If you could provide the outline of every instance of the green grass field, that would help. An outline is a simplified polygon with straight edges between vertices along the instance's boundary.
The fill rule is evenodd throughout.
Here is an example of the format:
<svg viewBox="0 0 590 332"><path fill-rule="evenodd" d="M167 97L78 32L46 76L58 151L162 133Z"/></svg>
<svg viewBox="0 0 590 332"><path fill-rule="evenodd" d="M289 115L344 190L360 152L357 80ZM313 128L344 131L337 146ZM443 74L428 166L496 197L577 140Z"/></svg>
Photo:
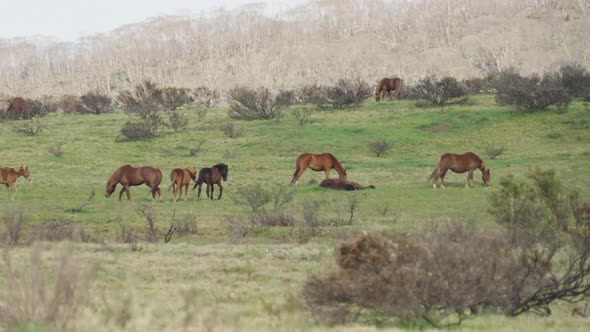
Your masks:
<svg viewBox="0 0 590 332"><path fill-rule="evenodd" d="M122 113L99 115L52 114L40 120L47 128L37 136L27 136L13 130L20 122L0 122L1 166L15 167L28 163L33 179L30 183L20 178L17 183L19 191L14 203L2 198L1 210L22 210L28 218L26 229L29 233L45 221L60 220L75 224L102 243L70 243L70 250L81 263L98 262L102 267L93 295L93 307L76 319L75 328L83 331L128 329L145 331L260 330L301 330L368 331L376 329L373 323L363 321L351 326L330 328L316 323L301 304L298 293L308 275L335 266L331 255L339 239L357 230L379 230L398 234L424 232L432 224L447 220L474 221L484 227L496 227L488 211L487 194L497 189L498 179L509 174L524 175L532 167L552 168L569 187L578 189L584 198L590 197L590 113L581 101L575 101L565 115L550 111L522 115L507 107L496 106L492 95L473 96L471 104L437 108L417 108L409 101L375 103L369 100L361 108L315 112L312 124L301 127L288 110L282 119L236 123L246 128L243 136L230 140L219 128L229 121L226 108L214 109L200 123L192 110L179 110L190 119L189 129L180 133L165 129L152 141L125 141L118 138L120 128L129 117ZM231 243L225 217L243 215L248 212L232 200L238 187L259 184L266 187L288 186L294 171L296 156L304 152L332 152L347 170L349 180L376 185L376 189L353 193L324 190L317 185L324 177L323 172L306 171L294 191L295 197L287 209L299 217L303 202L321 199L325 202L321 210L322 216L332 217L344 201L356 194L359 204L352 226L333 227L305 244L298 244L285 229L269 229L247 237L238 244ZM167 192L170 171L177 167L208 167L224 161L230 168L222 200L196 199L195 191L189 192L189 200L172 203L172 193ZM586 330L589 320L571 316L571 307L558 306L553 316L545 318L528 315L513 319L492 312L464 322L459 330ZM145 220L136 210L143 205L151 206L162 231L169 226L172 217L196 216L199 232L195 235L173 238L171 243L147 244L140 241L141 251L133 251L118 241L121 223L138 231L144 230ZM147 186L132 187L132 201L117 202L118 189L109 200L104 197L105 184L114 170L125 163L158 167L165 174L162 182L163 202L152 202ZM477 152L491 170L491 187L482 186L480 171L475 172L475 187L464 189L466 174L447 174L447 189L434 191L427 180L439 156L446 152L462 153L467 151ZM380 139L393 143L392 151L378 158L370 154L366 144ZM504 145L507 150L494 160L488 160L483 148L486 144ZM43 243L44 254L50 261L60 244ZM11 250L24 265L29 248L22 246ZM64 156L55 158L47 149L63 142ZM94 189L97 197L79 213L70 211L82 205ZM391 329L421 328L390 321L383 328ZM202 143L198 156L192 156L188 151ZM117 316L129 310L125 319Z"/></svg>

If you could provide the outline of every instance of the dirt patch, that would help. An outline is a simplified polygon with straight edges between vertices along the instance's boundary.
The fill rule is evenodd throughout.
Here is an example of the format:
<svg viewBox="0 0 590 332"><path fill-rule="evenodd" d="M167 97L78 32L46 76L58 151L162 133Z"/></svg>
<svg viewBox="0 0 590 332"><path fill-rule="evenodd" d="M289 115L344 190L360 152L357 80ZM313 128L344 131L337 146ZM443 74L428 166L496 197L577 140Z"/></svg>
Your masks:
<svg viewBox="0 0 590 332"><path fill-rule="evenodd" d="M428 127L425 127L421 128L421 130L431 132L448 132L451 127L452 126L448 123L437 123L439 124L434 124Z"/></svg>

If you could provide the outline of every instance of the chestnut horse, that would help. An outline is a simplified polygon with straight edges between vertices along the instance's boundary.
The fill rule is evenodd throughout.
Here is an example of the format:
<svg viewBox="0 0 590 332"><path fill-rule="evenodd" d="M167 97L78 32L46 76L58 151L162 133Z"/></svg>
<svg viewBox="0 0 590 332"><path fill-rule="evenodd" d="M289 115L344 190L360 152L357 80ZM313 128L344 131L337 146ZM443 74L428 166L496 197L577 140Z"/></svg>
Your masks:
<svg viewBox="0 0 590 332"><path fill-rule="evenodd" d="M12 201L16 197L17 189L15 183L18 178L22 176L29 181L31 180L30 172L27 165L22 165L18 170L14 168L0 168L0 184L4 184L6 188L6 198L8 198L9 192L11 188L13 190Z"/></svg>
<svg viewBox="0 0 590 332"><path fill-rule="evenodd" d="M439 177L441 181L441 188L445 188L444 183L444 177L449 169L456 173L463 173L468 172L467 182L464 187L468 188L473 185L473 173L475 169L479 169L482 173L482 178L484 185L488 185L490 181L490 170L486 167L484 162L473 152L468 152L464 154L459 154L447 153L440 156L437 166L432 173L429 179L433 179L433 188L436 189L436 185Z"/></svg>
<svg viewBox="0 0 590 332"><path fill-rule="evenodd" d="M320 187L338 190L344 190L348 191L366 189L375 189L375 185L363 186L358 183L342 179L325 179L320 183Z"/></svg>
<svg viewBox="0 0 590 332"><path fill-rule="evenodd" d="M331 169L335 169L338 173L340 179L346 179L346 172L336 158L332 154L328 153L319 154L303 153L297 158L296 163L296 169L292 179L291 184L295 183L297 185L299 179L305 170L309 168L315 171L325 171L326 180L327 178L328 180Z"/></svg>
<svg viewBox="0 0 590 332"><path fill-rule="evenodd" d="M181 196L183 186L185 189L185 201L187 200L188 194L188 188L190 184L191 179L196 182L196 178L197 170L194 166L190 168L177 168L173 170L170 175L171 183L167 191L173 190L174 202Z"/></svg>
<svg viewBox="0 0 590 332"><path fill-rule="evenodd" d="M105 197L110 197L119 183L123 186L118 197L120 202L121 200L123 192L126 192L128 200L132 199L131 198L129 187L132 186L138 186L145 183L151 189L152 197L154 200L157 193L161 202L161 191L159 188L162 178L162 173L159 169L149 166L145 166L136 168L126 164L117 169L111 176L106 185L106 190Z"/></svg>
<svg viewBox="0 0 590 332"><path fill-rule="evenodd" d="M391 91L395 91L394 92L396 99L400 99L400 94L403 87L403 80L399 78L396 77L392 78L384 78L380 80L375 89L374 94L376 101L378 102L383 99L386 93L388 94L390 99L392 99L391 95Z"/></svg>
<svg viewBox="0 0 590 332"><path fill-rule="evenodd" d="M201 191L203 182L207 184L206 191L207 197L213 200L214 184L218 185L220 190L218 200L221 199L223 188L220 181L227 181L228 170L228 166L223 163L219 163L210 168L202 168L199 172L198 179L193 188L193 191L198 185L198 193L197 197L200 198Z"/></svg>

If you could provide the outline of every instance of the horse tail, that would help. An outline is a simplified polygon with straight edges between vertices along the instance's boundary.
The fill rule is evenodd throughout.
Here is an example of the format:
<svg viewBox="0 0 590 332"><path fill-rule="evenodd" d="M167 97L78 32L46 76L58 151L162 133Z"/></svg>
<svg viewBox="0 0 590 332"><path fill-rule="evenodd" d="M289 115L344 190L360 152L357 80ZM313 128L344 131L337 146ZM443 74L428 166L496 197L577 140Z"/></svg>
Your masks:
<svg viewBox="0 0 590 332"><path fill-rule="evenodd" d="M168 191L169 191L174 188L174 187L176 183L176 172L173 171L170 176L170 178L171 182L169 188L168 186Z"/></svg>
<svg viewBox="0 0 590 332"><path fill-rule="evenodd" d="M433 179L435 179L437 174L440 170L441 169L437 166L433 171L429 178L428 178L427 182L429 182Z"/></svg>
<svg viewBox="0 0 590 332"><path fill-rule="evenodd" d="M199 172L197 180L194 185L193 188L193 190L198 186L202 184L205 180L205 171L204 173L205 168L202 168Z"/></svg>
<svg viewBox="0 0 590 332"><path fill-rule="evenodd" d="M396 97L399 99L401 91L403 87L404 83L402 79L400 77L399 82L399 86L396 93Z"/></svg>

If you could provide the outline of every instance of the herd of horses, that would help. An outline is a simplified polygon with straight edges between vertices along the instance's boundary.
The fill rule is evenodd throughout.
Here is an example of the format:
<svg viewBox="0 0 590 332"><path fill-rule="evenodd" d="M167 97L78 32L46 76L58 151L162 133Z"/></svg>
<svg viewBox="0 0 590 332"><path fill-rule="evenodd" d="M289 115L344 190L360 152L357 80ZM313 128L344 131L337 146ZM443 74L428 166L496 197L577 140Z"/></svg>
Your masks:
<svg viewBox="0 0 590 332"><path fill-rule="evenodd" d="M291 183L297 185L300 178L306 169L325 173L326 179L320 183L320 187L338 190L349 190L375 189L373 185L363 186L358 183L347 180L347 173L338 160L330 153L315 154L303 153L296 159L296 167ZM195 167L173 169L170 175L170 184L168 189L173 191L174 203L182 196L182 191L184 187L185 202L188 198L188 189L192 180L194 184L193 189L198 188L197 198L200 198L202 185L206 183L206 192L207 198L213 199L214 185L219 186L219 194L217 200L221 199L223 191L222 181L227 181L229 166L223 163L219 163L214 166L200 169L198 173ZM118 184L122 186L119 195L119 202L124 192L131 200L130 187L144 184L149 187L153 200L157 197L162 201L162 194L159 186L162 180L162 172L157 168L151 166L135 167L127 164L120 167L111 175L106 185L105 197L110 197L115 191ZM483 185L488 185L490 181L490 171L482 160L473 151L462 154L446 153L440 156L436 167L428 179L433 181L433 186L435 190L440 179L440 188L444 188L444 178L448 170L458 173L468 173L465 188L473 186L473 174L476 169L481 170ZM15 182L21 176L30 181L31 177L28 166L24 165L19 168L0 168L0 183L5 185L7 199L11 188L13 191L12 200L16 195L17 190ZM392 99L392 91L395 98L399 98L404 83L402 79L396 77L392 78L384 78L378 82L374 91L374 95L377 102L383 99L386 94ZM9 106L10 110L27 111L26 101L19 97L11 99ZM330 172L333 168L338 173L339 179L330 179Z"/></svg>

